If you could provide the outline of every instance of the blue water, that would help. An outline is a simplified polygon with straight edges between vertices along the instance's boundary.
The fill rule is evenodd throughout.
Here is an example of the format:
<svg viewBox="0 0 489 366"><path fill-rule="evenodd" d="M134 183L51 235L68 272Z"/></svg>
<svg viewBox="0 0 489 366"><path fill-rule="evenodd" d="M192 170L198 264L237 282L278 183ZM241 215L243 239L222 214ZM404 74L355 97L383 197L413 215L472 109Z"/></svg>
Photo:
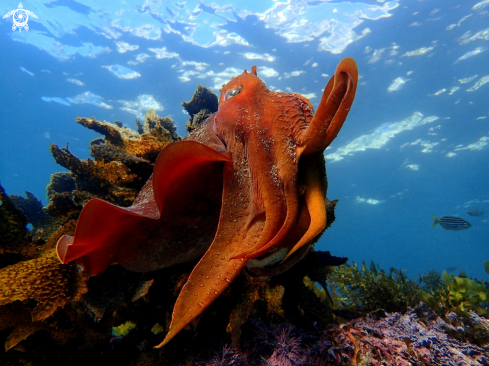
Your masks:
<svg viewBox="0 0 489 366"><path fill-rule="evenodd" d="M489 1L466 0L330 1L290 1L288 8L270 1L189 1L182 3L151 1L100 2L92 0L62 1L41 0L23 2L24 9L33 12L39 18L29 17L29 31L12 31L12 18L0 19L0 103L2 132L0 136L0 180L9 194L33 193L47 204L45 188L52 173L64 170L55 164L48 149L51 142L66 147L80 158L89 158L89 141L99 135L76 124L74 118L84 116L110 121L118 120L133 128L148 104L157 106L159 115L168 115L176 121L179 134L185 135L184 125L187 118L180 103L191 98L198 82L216 91L233 76L257 64L259 74L271 89L297 92L307 95L315 106L329 77L342 57L353 57L358 63L361 78L353 108L340 134L326 152L330 199L339 198L335 222L316 247L356 261L376 260L382 268L395 267L405 270L412 279L430 269L441 271L447 268L466 271L470 276L487 279L481 262L489 259L489 86L489 34L479 32L489 29ZM439 227L432 228L431 214L460 216L473 224L472 228L460 232L446 231ZM1 16L18 7L18 2L7 0L0 3ZM471 217L465 213L473 207L487 212L482 217ZM474 79L464 84L459 81L475 75Z"/></svg>

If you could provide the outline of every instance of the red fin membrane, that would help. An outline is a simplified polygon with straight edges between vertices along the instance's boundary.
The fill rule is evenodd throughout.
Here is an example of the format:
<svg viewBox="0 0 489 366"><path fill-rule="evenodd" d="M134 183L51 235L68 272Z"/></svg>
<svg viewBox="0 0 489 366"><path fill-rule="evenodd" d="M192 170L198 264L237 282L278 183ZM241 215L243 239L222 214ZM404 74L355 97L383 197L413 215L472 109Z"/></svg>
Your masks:
<svg viewBox="0 0 489 366"><path fill-rule="evenodd" d="M99 199L89 201L80 214L74 238L65 235L58 241L57 252L61 261L65 263L75 260L91 275L102 273L110 263L119 263L129 269L147 271L165 267L165 263L143 263L136 264L136 259L140 259L148 249L163 251L168 241L152 239L166 228L170 233L173 229L160 220L164 202L180 194L184 197L196 186L200 194L197 182L204 181L204 188L208 188L207 179L212 181L211 177L203 177L200 167L217 174L222 174L222 162L229 161L226 155L195 141L181 141L167 146L160 154L155 164L153 176L143 189L133 205L124 209ZM221 187L218 183L214 196L218 196L220 201ZM222 175L218 175L215 179L222 184ZM185 214L184 208L174 207ZM212 166L219 162L217 169ZM172 216L170 211L164 216ZM192 202L188 202L191 211ZM200 210L205 212L205 206ZM167 255L171 256L171 249Z"/></svg>

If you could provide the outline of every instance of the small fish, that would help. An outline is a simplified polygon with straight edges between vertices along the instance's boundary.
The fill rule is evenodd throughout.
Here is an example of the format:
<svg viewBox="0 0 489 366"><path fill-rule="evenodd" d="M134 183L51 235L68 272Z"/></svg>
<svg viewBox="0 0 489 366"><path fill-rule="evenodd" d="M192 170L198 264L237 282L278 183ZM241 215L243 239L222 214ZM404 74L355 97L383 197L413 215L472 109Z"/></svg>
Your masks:
<svg viewBox="0 0 489 366"><path fill-rule="evenodd" d="M453 231L461 231L470 228L472 225L468 222L460 218L452 216L445 216L440 219L437 219L436 216L432 215L434 221L432 227L436 226L438 223L443 229Z"/></svg>
<svg viewBox="0 0 489 366"><path fill-rule="evenodd" d="M467 210L467 214L469 214L471 216L481 216L485 213L484 212L478 209L472 209L468 211Z"/></svg>

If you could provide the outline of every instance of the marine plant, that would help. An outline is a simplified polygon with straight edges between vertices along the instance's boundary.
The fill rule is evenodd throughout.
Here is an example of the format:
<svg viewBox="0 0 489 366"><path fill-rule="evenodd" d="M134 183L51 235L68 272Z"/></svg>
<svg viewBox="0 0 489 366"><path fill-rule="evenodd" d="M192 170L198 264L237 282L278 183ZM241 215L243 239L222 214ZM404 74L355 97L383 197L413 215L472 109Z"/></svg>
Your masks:
<svg viewBox="0 0 489 366"><path fill-rule="evenodd" d="M445 314L452 311L464 317L468 317L469 311L473 311L480 315L487 316L489 309L489 289L482 281L470 279L462 272L457 276L449 274L443 270L440 283L436 286L425 286L426 290L420 289L418 295L420 299L434 309ZM424 277L420 278L424 281Z"/></svg>
<svg viewBox="0 0 489 366"><path fill-rule="evenodd" d="M399 311L403 312L409 307L415 306L418 302L417 295L418 286L415 281L408 279L402 271L391 267L388 273L384 269L379 269L377 265L372 261L369 268L364 261L359 267L354 261L352 265L346 264L343 266L336 267L328 281L334 308L341 311L337 314L345 315L348 311L358 315L384 310L388 312Z"/></svg>
<svg viewBox="0 0 489 366"><path fill-rule="evenodd" d="M116 339L120 339L124 337L129 334L132 330L136 328L136 324L131 321L128 321L116 327L112 327L112 333L111 331L112 336L116 338Z"/></svg>

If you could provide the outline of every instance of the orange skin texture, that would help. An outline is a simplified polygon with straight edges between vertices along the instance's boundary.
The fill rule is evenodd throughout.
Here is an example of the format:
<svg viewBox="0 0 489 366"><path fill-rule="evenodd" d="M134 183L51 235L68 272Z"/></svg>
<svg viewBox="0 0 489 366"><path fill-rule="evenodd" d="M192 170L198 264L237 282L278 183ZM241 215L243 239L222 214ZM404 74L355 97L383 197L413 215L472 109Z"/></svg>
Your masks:
<svg viewBox="0 0 489 366"><path fill-rule="evenodd" d="M323 152L334 139L343 125L354 99L358 78L357 66L354 60L347 58L340 62L334 76L328 81L315 115L311 103L299 94L270 91L257 75L255 66L222 86L218 110L204 122L183 141L173 143L164 148L156 161L153 174L130 208L120 208L97 198L88 202L81 213L74 237L65 235L59 240L57 248L59 258L64 263L74 260L90 275L101 274L110 264L117 263L130 270L147 272L201 257L182 289L174 307L170 329L159 348L169 342L178 332L202 313L228 286L250 260L285 248L289 251L282 262L321 233L326 226L325 200L327 185L323 170Z"/></svg>

